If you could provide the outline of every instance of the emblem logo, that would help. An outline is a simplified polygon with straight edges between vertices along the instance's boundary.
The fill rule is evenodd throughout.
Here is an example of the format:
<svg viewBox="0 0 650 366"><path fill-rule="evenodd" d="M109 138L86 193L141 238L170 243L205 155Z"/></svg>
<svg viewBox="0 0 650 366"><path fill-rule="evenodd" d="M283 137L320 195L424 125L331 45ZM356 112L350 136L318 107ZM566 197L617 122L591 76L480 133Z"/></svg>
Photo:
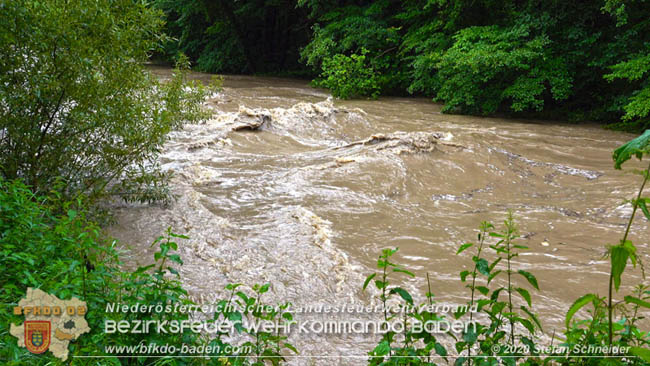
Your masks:
<svg viewBox="0 0 650 366"><path fill-rule="evenodd" d="M51 325L50 321L25 321L24 324L25 347L32 353L39 354L45 352L49 348L51 337Z"/></svg>

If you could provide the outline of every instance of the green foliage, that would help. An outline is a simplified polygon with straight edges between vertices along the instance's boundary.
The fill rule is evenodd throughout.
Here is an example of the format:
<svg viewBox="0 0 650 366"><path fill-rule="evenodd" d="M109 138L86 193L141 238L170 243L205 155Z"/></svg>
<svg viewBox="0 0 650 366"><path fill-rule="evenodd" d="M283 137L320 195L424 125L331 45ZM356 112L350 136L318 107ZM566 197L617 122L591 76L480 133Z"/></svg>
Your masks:
<svg viewBox="0 0 650 366"><path fill-rule="evenodd" d="M456 337L454 347L458 354L454 365L514 364L535 365L547 364L574 365L601 365L607 361L620 366L623 358L637 357L631 363L635 365L648 365L647 348L650 344L650 333L639 328L637 323L645 318L640 313L650 307L650 291L647 286L638 285L633 294L625 297L625 303L632 306L616 305L622 316L611 324L615 335L612 342L608 341L609 323L607 299L594 294L588 294L579 298L569 308L566 315L566 329L560 342L551 353L539 353L548 346L537 336L542 329L542 324L532 309L532 297L529 291L521 285L526 284L539 291L538 282L534 275L522 270L515 270L512 259L518 256L517 250L528 249L514 241L518 238L513 217L509 215L500 231L495 231L494 226L486 222L481 224L477 243L465 243L459 247L458 256L475 247L475 252L472 256L473 270L460 272L460 279L470 291L470 300L467 307L454 314L454 318L472 321L477 317L481 318L475 329L468 326L467 331ZM444 320L439 314L422 311L407 311L400 313L384 311L385 322L399 321L402 313L405 331L401 335L390 331L385 332L375 348L369 354L368 365L431 365L433 355L441 356L444 361L448 353L444 346L436 341L435 334L424 332L413 332L409 325L413 321ZM421 304L414 303L412 295L402 288L391 285L387 276L392 272L410 273L390 260L397 250L385 249L379 259L378 267L382 272L369 275L364 283L364 291L373 279L379 294L379 300L385 305L392 295L398 295L406 309L421 309ZM608 358L610 354L596 351L606 345L618 347L630 347L629 352L616 358ZM575 320L576 314L591 304L590 318L586 320ZM429 291L426 295L429 304L433 304L429 282ZM592 346L592 350L586 355L578 351ZM492 250L491 260L486 257L486 247ZM483 271L481 263L486 263L487 267Z"/></svg>
<svg viewBox="0 0 650 366"><path fill-rule="evenodd" d="M84 342L71 345L72 352L76 353L91 343L89 339L101 336L102 319L95 315L100 312L109 291L117 262L117 255L112 243L101 240L100 229L94 224L86 220L86 212L81 201L60 203L60 196L53 192L48 198L36 196L22 183L6 181L0 178L0 265L4 269L0 274L0 302L4 304L16 304L26 293L28 287L38 288L65 300L73 296L89 300L90 309L87 318L95 333ZM0 314L0 359L10 361L14 364L43 364L54 359L36 357L22 348L17 348L16 339L8 333L10 323L19 324L24 320L13 314L7 306Z"/></svg>
<svg viewBox="0 0 650 366"><path fill-rule="evenodd" d="M349 57L341 54L337 54L332 57L326 57L323 62L321 78L316 85L328 88L335 97L345 99L363 96L369 96L376 99L379 93L378 77L366 60L367 50L364 49L361 55L354 54Z"/></svg>
<svg viewBox="0 0 650 366"><path fill-rule="evenodd" d="M55 0L45 1L21 0L2 3L2 16L0 20L0 113L0 173L6 180L21 178L37 192L47 192L57 179L63 179L66 188L62 191L68 198L85 193L92 201L107 194L117 194L129 200L151 201L169 199L155 159L169 132L187 122L197 122L207 116L200 105L207 90L197 84L188 85L183 79L188 63L182 60L171 82L161 83L141 66L164 38L161 33L163 23L162 14L143 3L126 0L77 1L71 2Z"/></svg>
<svg viewBox="0 0 650 366"><path fill-rule="evenodd" d="M165 42L165 53L168 58L185 52L200 70L215 72L258 73L283 73L290 72L332 80L320 84L345 97L416 93L444 103L444 111L477 114L507 113L511 115L569 119L573 121L596 120L618 129L636 131L650 127L650 86L648 52L650 45L650 9L644 0L602 0L593 2L457 0L450 1L434 0L325 1L319 0L278 1L274 0L218 1L196 0L155 0L154 5L165 12L167 20L166 29L177 41ZM352 67L354 55L365 56L364 64L372 77L371 87L358 85L365 72L351 78L343 78L340 70Z"/></svg>
<svg viewBox="0 0 650 366"><path fill-rule="evenodd" d="M400 28L392 17L395 10L393 1L382 0L363 5L356 4L352 2L339 6L318 1L310 2L299 2L299 4L312 9L311 15L316 23L313 27L313 34L311 40L301 51L301 60L307 65L317 70L322 78L339 71L342 63L351 64L355 61L370 70L358 72L351 78L336 77L336 82L321 85L332 89L333 94L340 94L341 89L350 89L354 95L375 97L380 93L403 93L408 84L397 53L400 39ZM364 76L370 76L373 80L365 85L359 85Z"/></svg>
<svg viewBox="0 0 650 366"><path fill-rule="evenodd" d="M646 130L642 135L626 143L615 150L614 149L613 157L615 164L615 169L621 169L623 163L624 163L632 157L634 156L641 160L643 156L650 154L650 130Z"/></svg>
<svg viewBox="0 0 650 366"><path fill-rule="evenodd" d="M0 358L4 365L32 365L63 364L49 353L36 356L17 344L17 339L8 333L10 324L21 324L25 318L13 314L11 309L26 293L28 287L37 288L65 300L76 297L87 303L88 311L86 315L91 331L69 344L72 365L95 365L98 359L73 358L80 355L115 356L120 354L105 353L105 347L144 344L167 344L179 346L184 343L192 346L209 345L220 351L207 360L189 357L163 358L159 359L134 357L126 358L107 357L102 359L102 365L152 365L163 361L168 365L222 365L233 359L233 365L264 365L265 359L276 366L285 360L279 357L286 349L296 352L283 335L266 333L260 330L238 328L256 341L244 343L254 351L236 354L228 353L228 345L218 333L214 339L187 329L180 333L151 332L147 333L104 333L105 320L142 320L177 321L191 320L188 312L106 312L106 305L110 303L151 306L171 304L193 305L180 281L179 269L183 262L177 251L179 244L177 240L189 239L169 230L153 242L152 247L157 247L152 264L140 267L133 271L123 271L115 242L105 237L98 226L88 219L87 205L84 200L68 201L54 191L46 197L34 195L30 189L19 181L7 181L0 178L0 265L4 269L0 274L0 302L6 306L0 314ZM228 307L221 307L222 311L215 313L213 321L224 319L233 320L248 316L252 319L265 320L291 320L292 316L286 310L288 305L272 306L261 301L262 294L269 291L270 285L254 285L251 291L237 290L242 285L227 285L231 299L218 301L220 305L235 300L245 311L235 313ZM219 356L228 356L225 363Z"/></svg>
<svg viewBox="0 0 650 366"><path fill-rule="evenodd" d="M505 113L526 116L603 121L611 127L634 131L650 126L647 49L650 42L650 14L644 0L606 0L590 2L525 1L521 2L413 0L347 1L332 2L317 0L280 1L269 0L225 1L188 0L156 0L155 6L164 11L168 22L165 29L177 40L166 43L164 54L171 58L180 51L189 55L199 69L212 72L281 73L289 71L327 79L333 73L336 80L320 84L341 95L341 89L360 90L357 79L345 80L339 75L341 63L349 64L354 55L363 55L374 79L371 90L359 95L416 93L431 97L445 104L445 111L482 114Z"/></svg>
<svg viewBox="0 0 650 366"><path fill-rule="evenodd" d="M429 332L422 328L413 327L413 322L424 324L444 320L442 317L433 312L431 308L424 309L415 304L411 294L403 288L391 285L389 275L393 273L401 273L414 278L414 274L392 262L392 257L399 249L384 249L377 262L377 267L381 272L369 275L364 282L363 289L365 290L370 282L379 275L379 279L373 282L379 293L378 298L383 306L384 321L382 325L382 337L377 346L368 353L369 357L368 365L425 365L430 364L432 353L446 358L448 353L445 347L436 340L435 334ZM401 322L404 330L402 334L396 334L388 325L393 322ZM391 297L396 297L400 300L399 312L396 307L391 308L388 304ZM434 304L433 295L430 290L426 295L429 306Z"/></svg>
<svg viewBox="0 0 650 366"><path fill-rule="evenodd" d="M629 90L623 99L622 106L624 113L622 117L622 125L628 124L636 125L640 128L650 127L650 55L650 42L642 37L638 37L638 32L646 32L650 22L646 16L640 18L636 12L640 2L630 1L608 0L603 8L617 18L617 28L629 30L620 38L634 42L629 52L622 57L623 61L619 60L610 67L610 73L605 74L604 78L611 82L617 79L627 80L629 84Z"/></svg>
<svg viewBox="0 0 650 366"><path fill-rule="evenodd" d="M549 92L557 100L567 98L572 82L562 61L552 56L549 46L550 40L543 34L535 35L536 31L526 23L507 28L495 26L471 27L459 31L454 37L454 44L446 51L437 64L438 76L442 81L436 99L445 102L445 110L453 110L459 108L463 111L487 114L495 113L507 99L509 106L513 111L538 110L543 109L545 93Z"/></svg>
<svg viewBox="0 0 650 366"><path fill-rule="evenodd" d="M591 303L597 304L601 300L598 296L594 294L587 294L577 299L577 300L572 304L567 313L565 319L565 324L568 330L571 324L571 321L576 313L578 311L585 306Z"/></svg>

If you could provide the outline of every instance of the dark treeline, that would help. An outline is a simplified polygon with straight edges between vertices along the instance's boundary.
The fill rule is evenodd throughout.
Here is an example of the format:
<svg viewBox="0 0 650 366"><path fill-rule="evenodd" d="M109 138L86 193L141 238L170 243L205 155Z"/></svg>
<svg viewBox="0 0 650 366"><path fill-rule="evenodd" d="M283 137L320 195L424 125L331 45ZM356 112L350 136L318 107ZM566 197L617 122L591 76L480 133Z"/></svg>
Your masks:
<svg viewBox="0 0 650 366"><path fill-rule="evenodd" d="M649 127L650 97L650 3L643 0L559 1L555 0L502 1L488 0L382 0L378 1L270 0L223 1L203 0L157 0L157 4L168 16L168 33L179 41L168 43L165 52L169 58L181 52L188 55L198 70L222 73L270 73L303 75L315 78L316 84L330 89L334 95L341 98L414 94L427 96L445 104L445 111L476 114L501 113L578 121L593 120L611 124L623 129L641 129Z"/></svg>
<svg viewBox="0 0 650 366"><path fill-rule="evenodd" d="M297 71L305 73L306 67L299 62L301 50L310 40L313 21L308 17L309 13L308 9L296 6L296 2L287 0L261 1L201 0L157 0L156 5L166 12L167 20L167 33L175 38L175 42L168 42L165 51L168 56L173 58L180 52L185 54L195 63L195 67L203 71L225 73L277 73L289 71Z"/></svg>

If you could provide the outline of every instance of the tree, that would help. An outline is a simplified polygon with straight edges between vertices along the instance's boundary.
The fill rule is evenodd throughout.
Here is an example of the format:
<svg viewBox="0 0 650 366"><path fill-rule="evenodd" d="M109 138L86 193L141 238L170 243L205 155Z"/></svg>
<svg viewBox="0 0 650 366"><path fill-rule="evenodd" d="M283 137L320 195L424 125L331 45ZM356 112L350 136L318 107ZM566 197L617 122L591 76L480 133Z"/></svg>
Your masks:
<svg viewBox="0 0 650 366"><path fill-rule="evenodd" d="M152 201L166 198L164 176L156 166L156 157L166 139L167 133L187 122L195 122L205 117L200 105L206 90L195 83L188 89L179 70L170 82L162 83L144 69L143 64L165 38L161 32L164 23L162 13L149 7L143 2L128 0L45 0L0 1L0 141L0 174L7 179L21 178L36 192L47 192L59 180L65 183L64 194L72 196L82 193L95 199L107 194L118 193L128 200Z"/></svg>

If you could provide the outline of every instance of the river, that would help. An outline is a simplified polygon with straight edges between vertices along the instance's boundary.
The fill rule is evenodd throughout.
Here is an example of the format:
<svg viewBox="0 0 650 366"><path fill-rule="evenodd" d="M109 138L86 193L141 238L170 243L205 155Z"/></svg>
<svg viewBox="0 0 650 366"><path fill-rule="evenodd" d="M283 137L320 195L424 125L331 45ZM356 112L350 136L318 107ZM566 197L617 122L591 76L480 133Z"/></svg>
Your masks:
<svg viewBox="0 0 650 366"><path fill-rule="evenodd" d="M226 76L223 91L206 102L215 114L209 121L173 132L160 158L163 169L174 171L173 188L179 200L169 207L120 204L115 210L117 223L108 231L128 246L126 259L133 264L148 264L154 251L148 244L168 226L192 239L181 242L180 253L185 263L180 270L185 285L192 295L223 294L226 283L271 283L267 302L289 300L295 305L368 303L372 294L360 291L364 278L374 271L381 248L400 247L393 260L418 276L414 279L397 274L394 281L408 289L425 294L427 272L437 301L444 303L465 303L469 298L459 279L459 272L470 267L471 253L455 254L461 243L475 240L478 226L485 219L499 226L512 209L522 237L518 243L530 247L516 258L516 267L536 274L541 291L533 291L533 308L540 314L546 335L563 330L565 312L576 298L590 291L606 295L609 267L604 245L618 242L631 209L622 202L636 193L641 177L613 169L612 150L635 135L606 130L596 125L476 117L441 114L441 106L422 98L381 98L377 100L332 101L325 91L312 88L304 81L260 77ZM359 364L363 361L342 356L365 355L376 340L372 335L338 336L302 335L290 337L302 356L291 360L293 364ZM630 235L647 263L649 225L639 216ZM642 280L639 268L625 272L621 295ZM169 75L169 69L153 68L162 77ZM195 73L194 77L207 80L209 75Z"/></svg>

